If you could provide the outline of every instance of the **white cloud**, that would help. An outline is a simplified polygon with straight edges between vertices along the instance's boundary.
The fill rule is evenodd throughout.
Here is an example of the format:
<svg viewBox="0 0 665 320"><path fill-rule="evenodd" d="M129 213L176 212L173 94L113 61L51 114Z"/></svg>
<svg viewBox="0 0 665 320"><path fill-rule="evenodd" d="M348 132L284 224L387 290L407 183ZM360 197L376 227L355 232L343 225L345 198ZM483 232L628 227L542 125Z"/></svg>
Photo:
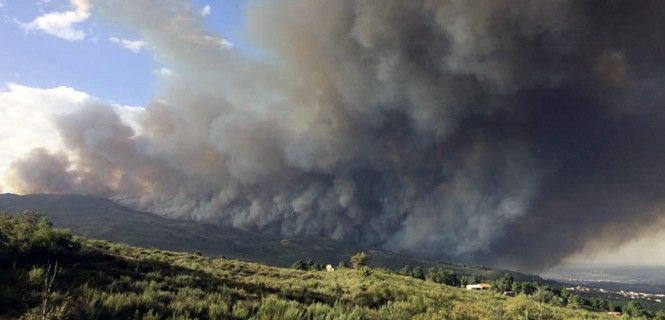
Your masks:
<svg viewBox="0 0 665 320"><path fill-rule="evenodd" d="M16 160L22 158L35 148L41 147L53 152L63 150L62 142L53 121L54 116L71 114L83 108L89 103L98 102L98 99L86 93L69 87L63 86L47 89L30 87L18 84L9 84L0 89L0 136L4 137L0 141L0 178L3 179L11 163ZM144 109L136 107L113 105L114 110L118 113L122 120L136 130L139 129L139 121ZM0 179L0 188L0 192L12 191L5 186Z"/></svg>
<svg viewBox="0 0 665 320"><path fill-rule="evenodd" d="M184 39L194 44L200 45L211 46L217 47L222 50L225 50L233 47L232 43L223 38L206 34L186 34L181 36L183 40Z"/></svg>
<svg viewBox="0 0 665 320"><path fill-rule="evenodd" d="M110 37L109 40L111 42L117 44L130 51L134 53L137 53L144 49L147 45L148 44L144 41L140 40L133 40L125 39L114 37Z"/></svg>
<svg viewBox="0 0 665 320"><path fill-rule="evenodd" d="M200 14L203 16L208 16L210 14L211 10L211 9L210 5L205 5L201 10Z"/></svg>
<svg viewBox="0 0 665 320"><path fill-rule="evenodd" d="M4 0L0 0L0 7L3 7L4 5Z"/></svg>
<svg viewBox="0 0 665 320"><path fill-rule="evenodd" d="M83 92L64 86L48 89L33 88L16 84L8 84L4 90L0 91L0 136L4 137L0 142L0 176L4 176L11 162L26 154L35 147L42 147L53 151L61 148L61 141L52 122L52 116L68 114L80 109L86 103L92 100L90 96Z"/></svg>
<svg viewBox="0 0 665 320"><path fill-rule="evenodd" d="M88 0L70 0L71 10L63 11L50 12L36 18L32 21L28 23L18 22L26 31L41 31L54 36L70 41L77 41L85 38L85 32L76 28L76 24L83 22L89 18L90 14L90 5Z"/></svg>
<svg viewBox="0 0 665 320"><path fill-rule="evenodd" d="M156 70L155 68L154 73L160 76L166 77L171 76L175 73L174 72L172 69L166 67L162 67L157 69Z"/></svg>
<svg viewBox="0 0 665 320"><path fill-rule="evenodd" d="M221 49L225 49L232 48L233 44L225 39L207 35L204 35L202 39L203 39L203 42L211 43L217 46Z"/></svg>
<svg viewBox="0 0 665 320"><path fill-rule="evenodd" d="M113 104L112 106L114 110L118 115L123 123L129 126L134 130L135 134L139 135L143 133L143 129L141 125L142 119L146 116L145 109L141 107Z"/></svg>

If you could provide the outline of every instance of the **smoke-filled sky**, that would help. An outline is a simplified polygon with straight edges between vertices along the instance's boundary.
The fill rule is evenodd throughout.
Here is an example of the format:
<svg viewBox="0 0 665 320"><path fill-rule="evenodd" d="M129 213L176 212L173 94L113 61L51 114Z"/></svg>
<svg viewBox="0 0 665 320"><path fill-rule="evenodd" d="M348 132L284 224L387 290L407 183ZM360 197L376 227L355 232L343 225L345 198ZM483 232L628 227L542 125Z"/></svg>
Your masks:
<svg viewBox="0 0 665 320"><path fill-rule="evenodd" d="M665 3L658 1L481 1L261 0L243 3L237 39L230 40L207 22L216 5L176 0L73 0L62 10L37 14L32 19L12 20L27 38L44 33L66 43L80 41L100 30L81 29L80 24L95 22L134 34L136 38L108 37L108 43L136 53L145 51L155 69L154 83L125 87L125 94L150 97L143 107L130 107L71 87L68 83L43 89L11 82L0 94L3 190L21 193L81 193L108 197L135 208L174 218L212 221L272 234L322 236L451 261L466 261L531 270L614 250L622 245L640 243L645 235L660 238L662 202L665 198L665 95L662 88L665 78ZM113 69L130 77L139 66L130 64ZM615 255L612 261L639 264L643 261L618 261L629 255Z"/></svg>

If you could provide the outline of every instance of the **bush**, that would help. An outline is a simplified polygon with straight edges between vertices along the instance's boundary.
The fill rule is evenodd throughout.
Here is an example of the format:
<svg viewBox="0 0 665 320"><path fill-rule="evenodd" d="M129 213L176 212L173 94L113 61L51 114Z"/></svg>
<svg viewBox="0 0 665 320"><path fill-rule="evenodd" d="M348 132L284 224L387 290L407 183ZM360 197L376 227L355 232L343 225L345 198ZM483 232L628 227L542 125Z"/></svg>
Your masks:
<svg viewBox="0 0 665 320"><path fill-rule="evenodd" d="M367 255L365 252L361 252L356 254L350 258L351 264L354 269L358 269L366 265Z"/></svg>
<svg viewBox="0 0 665 320"><path fill-rule="evenodd" d="M301 260L298 260L291 265L292 270L293 269L307 271L320 271L324 269L324 265L319 263L315 263L313 260L309 259L305 261Z"/></svg>
<svg viewBox="0 0 665 320"><path fill-rule="evenodd" d="M28 283L34 287L37 287L41 285L43 280L44 280L45 273L46 273L44 268L34 266L28 273Z"/></svg>
<svg viewBox="0 0 665 320"><path fill-rule="evenodd" d="M525 295L520 295L506 303L506 317L509 319L531 319L554 320L562 319L561 317L543 305L539 305L528 299Z"/></svg>
<svg viewBox="0 0 665 320"><path fill-rule="evenodd" d="M639 317L644 315L645 311L641 305L638 302L630 301L624 305L622 309L623 313L628 315L632 317Z"/></svg>
<svg viewBox="0 0 665 320"><path fill-rule="evenodd" d="M8 260L12 260L18 255L20 255L24 263L28 263L62 253L75 251L79 249L80 245L76 242L72 240L72 234L69 230L52 228L52 224L44 217L36 213L28 211L25 211L16 216L4 214L0 214L0 253Z"/></svg>
<svg viewBox="0 0 665 320"><path fill-rule="evenodd" d="M297 320L306 318L306 311L298 303L291 301L286 301L273 295L271 295L262 300L256 315L252 318L259 320L286 319L284 320Z"/></svg>

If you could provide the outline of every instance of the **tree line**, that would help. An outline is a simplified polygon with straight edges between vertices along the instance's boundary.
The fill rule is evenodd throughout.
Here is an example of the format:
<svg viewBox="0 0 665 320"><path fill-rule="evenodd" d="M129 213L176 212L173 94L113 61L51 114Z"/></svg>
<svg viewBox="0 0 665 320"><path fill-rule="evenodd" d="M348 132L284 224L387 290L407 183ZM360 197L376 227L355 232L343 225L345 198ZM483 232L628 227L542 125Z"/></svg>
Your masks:
<svg viewBox="0 0 665 320"><path fill-rule="evenodd" d="M458 274L454 270L439 266L433 267L426 270L418 266L414 267L406 265L395 272L403 275L456 287L464 287L469 284L475 284L483 282L491 283L491 290L504 294L515 295L523 294L541 303L546 303L558 306L567 306L601 312L620 312L634 318L665 320L665 310L654 311L644 307L639 302L633 301L622 302L605 299L598 297L584 297L573 293L565 288L531 281L517 281L512 274L507 273L497 279L490 281L479 276L475 275Z"/></svg>
<svg viewBox="0 0 665 320"><path fill-rule="evenodd" d="M633 318L665 320L665 310L652 311L635 301L622 302L596 297L583 297L561 287L532 281L517 281L513 275L508 273L494 280L489 280L477 275L469 274L461 274L452 269L441 266L436 266L425 269L419 266L404 265L403 267L392 272L405 276L455 287L464 287L470 284L487 283L491 284L491 290L506 295L524 295L538 302L564 307L582 308L590 311L603 312L620 312ZM325 265L315 262L311 259L297 261L292 265L293 269L312 271L318 271L325 270ZM350 257L351 268L364 268L367 257L366 253L362 252ZM341 261L337 267L347 267L346 262Z"/></svg>

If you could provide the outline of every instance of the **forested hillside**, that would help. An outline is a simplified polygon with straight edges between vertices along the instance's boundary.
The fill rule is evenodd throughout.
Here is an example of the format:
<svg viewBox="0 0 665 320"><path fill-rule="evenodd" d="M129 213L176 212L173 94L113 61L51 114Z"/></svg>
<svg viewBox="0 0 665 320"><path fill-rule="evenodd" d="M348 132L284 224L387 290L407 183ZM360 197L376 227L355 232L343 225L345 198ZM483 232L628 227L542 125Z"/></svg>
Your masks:
<svg viewBox="0 0 665 320"><path fill-rule="evenodd" d="M208 256L224 257L278 266L287 267L300 258L336 264L341 261L347 261L357 251L368 251L367 265L375 267L400 268L405 265L418 266L425 269L443 263L365 247L350 243L324 238L302 237L281 237L246 231L217 224L163 218L155 214L137 211L103 198L80 195L54 194L32 194L28 195L0 194L0 211L15 214L28 210L38 212L48 218L56 227L69 229L76 234L90 238L125 243L135 246L175 251L200 252ZM488 278L495 278L504 271L457 265L446 265L465 273L472 273ZM527 275L515 274L523 279Z"/></svg>

